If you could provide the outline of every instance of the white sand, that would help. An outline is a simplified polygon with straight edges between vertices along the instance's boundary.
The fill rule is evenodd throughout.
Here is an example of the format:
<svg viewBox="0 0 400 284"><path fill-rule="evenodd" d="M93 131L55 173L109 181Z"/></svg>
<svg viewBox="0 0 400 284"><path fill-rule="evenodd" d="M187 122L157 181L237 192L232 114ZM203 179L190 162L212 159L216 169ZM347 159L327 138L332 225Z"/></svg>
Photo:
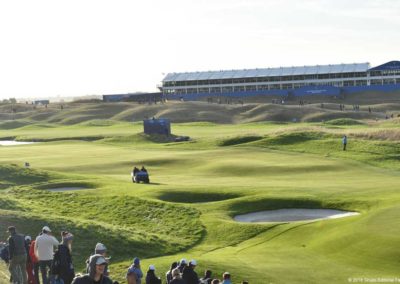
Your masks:
<svg viewBox="0 0 400 284"><path fill-rule="evenodd" d="M71 191L82 190L86 190L90 188L76 187L60 187L62 188L57 188L47 189L48 191L55 192L60 192Z"/></svg>
<svg viewBox="0 0 400 284"><path fill-rule="evenodd" d="M22 145L33 144L37 142L26 142L10 140L0 140L0 146L13 146Z"/></svg>
<svg viewBox="0 0 400 284"><path fill-rule="evenodd" d="M250 223L259 222L290 222L301 221L314 220L333 219L359 215L359 213L355 212L350 212L338 210L326 209L278 209L245 214L235 216L234 219L239 222L252 222Z"/></svg>

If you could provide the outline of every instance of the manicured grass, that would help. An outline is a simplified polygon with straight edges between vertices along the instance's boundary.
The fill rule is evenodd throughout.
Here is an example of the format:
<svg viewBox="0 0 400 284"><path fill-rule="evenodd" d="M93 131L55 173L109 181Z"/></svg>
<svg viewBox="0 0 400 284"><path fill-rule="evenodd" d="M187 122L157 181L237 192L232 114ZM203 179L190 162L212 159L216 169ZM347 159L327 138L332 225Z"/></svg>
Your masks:
<svg viewBox="0 0 400 284"><path fill-rule="evenodd" d="M240 124L186 123L173 125L174 134L191 136L192 141L181 143L166 143L141 135L141 124L97 119L72 125L34 124L11 129L9 125L0 130L0 136L53 141L13 147L0 147L0 239L5 239L5 227L14 223L20 231L35 236L43 225L48 225L57 232L66 228L76 235L73 252L76 269L82 270L87 257L99 241L105 243L110 250L112 278L124 282L124 273L134 256L143 257L143 267L155 263L158 275L163 276L171 262L183 257L197 259L199 263L198 272L210 267L219 277L225 271L231 271L235 284L244 279L254 283L347 283L350 277L398 277L400 235L399 150L398 141L379 139L369 135L377 131L395 130L395 123L352 123L286 124L262 123ZM278 208L327 208L357 211L362 215L342 219L293 223L248 224L236 222L231 218L237 214ZM132 184L129 173L134 165L145 165L150 173L151 185ZM91 188L88 190L58 193L47 192L46 188L75 187ZM344 133L349 135L348 152L341 151L341 137ZM31 163L31 169L21 168L26 161ZM97 137L101 140L89 141L88 137Z"/></svg>

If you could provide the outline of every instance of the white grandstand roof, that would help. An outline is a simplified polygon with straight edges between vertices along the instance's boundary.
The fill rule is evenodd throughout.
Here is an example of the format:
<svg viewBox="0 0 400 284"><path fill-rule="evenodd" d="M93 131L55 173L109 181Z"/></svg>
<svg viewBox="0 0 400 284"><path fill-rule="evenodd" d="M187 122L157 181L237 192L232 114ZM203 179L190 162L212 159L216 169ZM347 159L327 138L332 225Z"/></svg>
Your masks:
<svg viewBox="0 0 400 284"><path fill-rule="evenodd" d="M310 66L287 67L273 68L250 69L238 70L205 71L199 72L168 73L163 80L163 82L178 81L206 80L243 78L262 77L284 76L301 75L322 74L362 72L366 72L370 67L370 63L354 63L352 64L322 65Z"/></svg>

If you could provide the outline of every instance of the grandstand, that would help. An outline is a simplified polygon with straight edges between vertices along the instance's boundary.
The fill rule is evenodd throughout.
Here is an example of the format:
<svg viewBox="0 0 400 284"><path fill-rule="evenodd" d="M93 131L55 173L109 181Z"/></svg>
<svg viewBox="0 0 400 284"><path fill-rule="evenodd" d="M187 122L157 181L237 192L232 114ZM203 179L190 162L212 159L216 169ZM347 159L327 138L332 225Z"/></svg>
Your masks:
<svg viewBox="0 0 400 284"><path fill-rule="evenodd" d="M161 90L166 99L179 99L196 100L204 97L221 96L241 97L263 95L277 95L285 97L291 96L322 95L338 96L357 92L370 91L382 91L387 92L400 90L400 61L391 61L376 67L371 68L369 63L363 63L290 67L236 70L176 73L168 73L163 80Z"/></svg>

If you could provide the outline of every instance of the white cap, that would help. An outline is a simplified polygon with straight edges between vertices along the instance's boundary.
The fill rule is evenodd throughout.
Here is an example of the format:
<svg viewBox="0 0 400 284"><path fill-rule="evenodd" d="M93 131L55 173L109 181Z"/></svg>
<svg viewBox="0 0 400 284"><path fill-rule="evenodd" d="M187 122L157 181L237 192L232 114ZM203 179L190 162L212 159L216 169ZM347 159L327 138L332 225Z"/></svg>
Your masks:
<svg viewBox="0 0 400 284"><path fill-rule="evenodd" d="M154 265L150 265L149 268L149 270L155 271L155 266Z"/></svg>
<svg viewBox="0 0 400 284"><path fill-rule="evenodd" d="M103 251L107 250L106 246L105 245L101 243L97 243L95 247L95 250L98 251Z"/></svg>
<svg viewBox="0 0 400 284"><path fill-rule="evenodd" d="M96 261L96 265L102 265L107 263L107 260L103 257L99 257Z"/></svg>
<svg viewBox="0 0 400 284"><path fill-rule="evenodd" d="M183 259L180 260L180 264L186 264L187 262L187 260L183 258Z"/></svg>
<svg viewBox="0 0 400 284"><path fill-rule="evenodd" d="M31 241L31 237L28 235L26 236L25 237L25 241Z"/></svg>
<svg viewBox="0 0 400 284"><path fill-rule="evenodd" d="M193 259L194 260L191 260L189 264L193 265L191 266L196 266L197 265L197 261Z"/></svg>
<svg viewBox="0 0 400 284"><path fill-rule="evenodd" d="M48 226L44 226L42 229L42 231L51 232L50 228Z"/></svg>

